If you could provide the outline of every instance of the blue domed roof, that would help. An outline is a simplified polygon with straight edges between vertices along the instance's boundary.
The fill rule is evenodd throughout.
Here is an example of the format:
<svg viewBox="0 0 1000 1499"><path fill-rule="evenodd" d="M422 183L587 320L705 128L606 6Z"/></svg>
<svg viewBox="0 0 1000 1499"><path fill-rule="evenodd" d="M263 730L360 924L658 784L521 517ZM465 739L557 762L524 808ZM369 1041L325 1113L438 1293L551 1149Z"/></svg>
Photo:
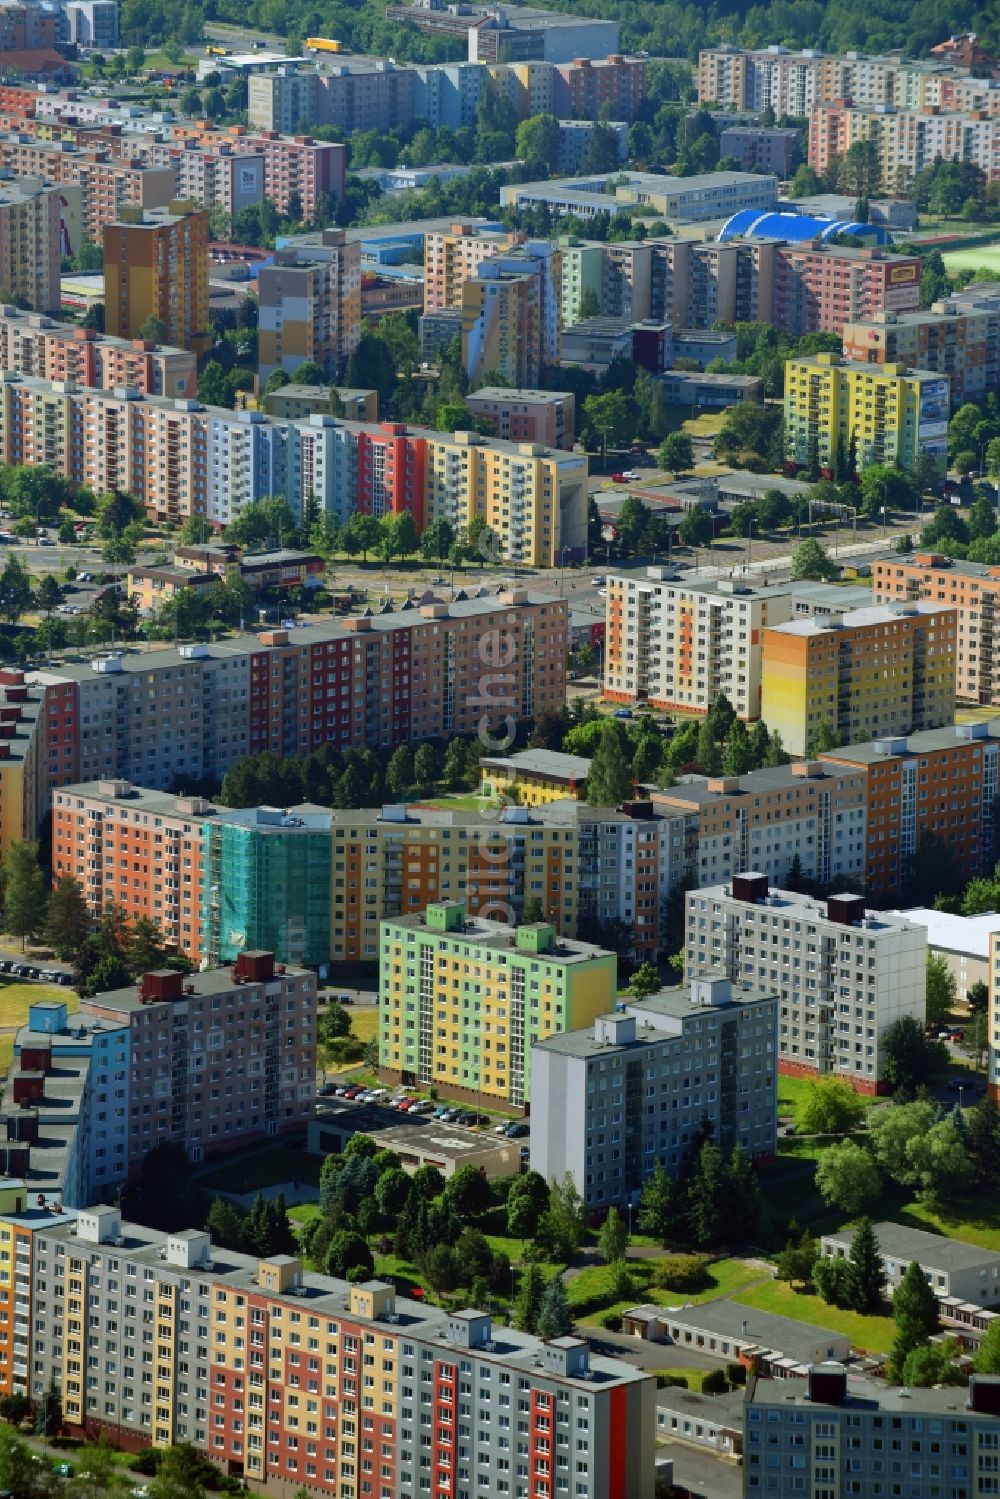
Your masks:
<svg viewBox="0 0 1000 1499"><path fill-rule="evenodd" d="M738 237L755 239L772 238L795 242L817 239L828 240L840 234L853 234L883 246L892 242L890 236L883 226L876 224L864 224L856 221L834 220L801 214L772 211L762 212L756 209L746 209L733 214L720 231L718 238L719 243Z"/></svg>

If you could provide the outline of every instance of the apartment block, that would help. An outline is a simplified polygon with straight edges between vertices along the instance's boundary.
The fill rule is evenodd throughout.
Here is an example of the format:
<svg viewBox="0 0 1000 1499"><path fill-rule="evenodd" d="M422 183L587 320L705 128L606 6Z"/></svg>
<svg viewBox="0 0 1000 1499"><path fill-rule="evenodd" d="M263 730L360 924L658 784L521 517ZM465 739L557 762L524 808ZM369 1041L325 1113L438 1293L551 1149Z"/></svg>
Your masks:
<svg viewBox="0 0 1000 1499"><path fill-rule="evenodd" d="M554 710L564 701L568 611L565 601L520 590L373 616L355 616L290 630L275 630L145 655L113 653L90 662L68 661L29 675L12 672L8 689L11 740L22 734L34 789L25 806L46 797L48 786L121 779L146 788L166 788L178 777L196 780L219 778L240 757L270 749L285 755L302 755L323 744L379 746L498 729L508 716L516 721ZM46 725L44 742L34 726L44 712ZM499 671L505 678L503 700L497 696Z"/></svg>
<svg viewBox="0 0 1000 1499"><path fill-rule="evenodd" d="M824 585L793 583L755 585L731 579L705 580L696 575L679 578L667 567L653 566L645 576L610 576L607 585L605 647L605 693L612 701L704 713L721 691L726 694L739 717L749 720L761 717L762 632L765 628L868 600L867 590L852 591L849 600L843 590Z"/></svg>
<svg viewBox="0 0 1000 1499"><path fill-rule="evenodd" d="M655 807L649 801L629 801L616 808L598 808L567 799L536 808L507 806L497 816L451 810L395 806L332 814L333 867L330 956L336 961L370 961L378 955L378 923L384 919L414 914L433 901L463 899L469 915L518 924L527 899L538 899L548 920L561 935L579 939L616 919L631 927L631 952L650 957L662 950L666 905L670 892L687 871L686 819L683 813Z"/></svg>
<svg viewBox="0 0 1000 1499"><path fill-rule="evenodd" d="M829 1499L846 1499L859 1492L877 1499L892 1493L895 1483L886 1443L899 1443L888 1451L906 1453L906 1492L914 1499L934 1499L940 1492L990 1492L1000 1437L1000 1386L994 1377L973 1373L968 1388L901 1389L853 1375L840 1363L813 1364L806 1378L752 1379L747 1385L743 1434L743 1498L792 1492L804 1453Z"/></svg>
<svg viewBox="0 0 1000 1499"><path fill-rule="evenodd" d="M7 1319L16 1353L0 1370L0 1385L40 1397L52 1382L59 1391L68 1429L81 1433L105 1432L130 1449L186 1441L221 1466L266 1486L301 1485L338 1499L345 1487L381 1499L419 1492L421 1475L432 1480L435 1499L452 1492L454 1481L495 1493L511 1471L515 1440L530 1453L536 1495L569 1474L581 1499L653 1499L655 1380L628 1365L592 1354L585 1340L569 1337L547 1342L509 1329L494 1333L490 1315L472 1310L448 1313L396 1295L391 1286L374 1280L357 1285L304 1271L299 1259L283 1256L260 1260L212 1245L208 1233L190 1230L169 1234L124 1222L114 1206L61 1215L28 1203L25 1184L12 1184L3 1192L3 1229L17 1249ZM144 1370L140 1297L146 1296L163 1357ZM464 1380L478 1395L460 1432L448 1412L462 1394ZM311 1338L324 1392L310 1392L304 1338ZM419 1463L422 1433L430 1442L435 1467L426 1474ZM420 1411L427 1403L435 1413L425 1432ZM318 1418L315 1433L302 1423L306 1412ZM183 1342L189 1346L186 1359L173 1357Z"/></svg>
<svg viewBox="0 0 1000 1499"><path fill-rule="evenodd" d="M344 230L324 229L318 245L291 247L277 251L273 263L258 270L259 301L258 362L261 381L265 383L270 374L279 369L291 375L304 361L315 362L332 375L342 373L361 336L361 278L360 243L348 240Z"/></svg>
<svg viewBox="0 0 1000 1499"><path fill-rule="evenodd" d="M806 878L826 886L837 878L863 884L866 879L868 797L866 777L860 768L826 761L800 760L784 766L759 770L740 777L690 777L682 784L653 794L653 808L671 817L682 816L687 878L698 887L717 884L749 870L764 872L773 884L782 885L796 861Z"/></svg>
<svg viewBox="0 0 1000 1499"><path fill-rule="evenodd" d="M920 454L931 459L943 475L946 462L947 421L950 409L950 382L947 375L908 369L898 363L875 366L822 353L787 360L784 406L786 451L789 462L804 467L816 453L823 469L836 469L838 453L846 454L854 444L860 470L874 463L888 463L912 471Z"/></svg>
<svg viewBox="0 0 1000 1499"><path fill-rule="evenodd" d="M485 65L486 70L502 93L514 104L519 121L539 113L555 114L557 110L565 108L565 92L555 64L537 58Z"/></svg>
<svg viewBox="0 0 1000 1499"><path fill-rule="evenodd" d="M895 555L877 559L872 566L873 595L876 601L887 604L902 601L929 601L955 608L957 623L956 695L959 700L984 705L1000 702L1000 679L994 684L994 619L1000 596L1000 567L973 563L939 554L918 552L911 555Z"/></svg>
<svg viewBox="0 0 1000 1499"><path fill-rule="evenodd" d="M575 441L575 397L573 393L531 389L520 390L501 387L480 387L464 401L472 413L490 423L492 435L502 440L533 443L572 451Z"/></svg>
<svg viewBox="0 0 1000 1499"><path fill-rule="evenodd" d="M561 293L560 297L561 319L563 327L576 323L579 318L581 303L585 293L592 293L600 308L603 288L604 245L598 242L584 242L568 236L560 236L556 242L561 252Z"/></svg>
<svg viewBox="0 0 1000 1499"><path fill-rule="evenodd" d="M125 209L117 220L103 225L105 328L110 335L132 339L139 338L148 319L155 318L162 325L164 341L201 355L210 345L208 306L208 213L186 200L174 200L168 208L149 211Z"/></svg>
<svg viewBox="0 0 1000 1499"><path fill-rule="evenodd" d="M552 111L557 117L584 120L597 120L608 105L611 118L628 122L634 120L645 97L648 64L645 59L613 53L605 58L580 57L571 62L557 64L554 70Z"/></svg>
<svg viewBox="0 0 1000 1499"><path fill-rule="evenodd" d="M79 187L81 203L81 225L83 234L95 243L101 244L104 226L119 217L124 209L130 207L149 209L166 207L175 196L173 171L166 167L152 167L130 159L114 159L107 149L80 149L62 142L37 140L23 133L0 135L0 168L9 169L18 177L39 177L51 183Z"/></svg>
<svg viewBox="0 0 1000 1499"><path fill-rule="evenodd" d="M532 1050L533 1099L530 1167L552 1182L571 1175L588 1212L637 1203L642 1186L659 1164L675 1179L706 1126L727 1153L739 1145L749 1157L771 1157L776 1151L777 1041L777 997L767 983L737 984L722 976L704 976L640 1001L621 1004L613 1014L599 1015L590 1027L567 1031L536 1042Z"/></svg>
<svg viewBox="0 0 1000 1499"><path fill-rule="evenodd" d="M226 207L228 201L238 206L244 198L252 202L260 184L263 194L273 202L280 213L289 213L296 201L303 221L318 218L324 201L343 197L346 169L346 149L343 144L318 140L300 133L299 119L287 127L268 127L255 131L239 126L222 129L200 122L172 125L162 144L154 136L127 142L126 146L158 164L168 163L174 171L180 196L187 173L195 183L203 182L204 204ZM203 157L205 168L188 159Z"/></svg>
<svg viewBox="0 0 1000 1499"><path fill-rule="evenodd" d="M823 764L850 768L863 775L867 810L866 884L875 893L889 896L905 884L919 843L928 834L948 845L966 879L991 872L997 859L995 806L1000 758L1000 736L995 722L949 727L851 745L823 756Z"/></svg>
<svg viewBox="0 0 1000 1499"><path fill-rule="evenodd" d="M988 979L989 995L988 1008L987 1057L988 1091L994 1102L1000 1102L1000 930L991 934L989 940L989 972Z"/></svg>
<svg viewBox="0 0 1000 1499"><path fill-rule="evenodd" d="M957 612L944 604L916 602L881 605L766 627L761 634L761 716L771 730L779 732L786 750L792 755L805 755L822 725L834 728L842 743L851 744L865 737L905 734L950 723L954 720L957 636Z"/></svg>
<svg viewBox="0 0 1000 1499"><path fill-rule="evenodd" d="M8 306L0 307L0 371L11 374L33 376L48 382L64 381L111 391L124 388L136 390L143 394L189 398L197 389L196 356L187 350L158 345L149 341L117 339L93 330Z"/></svg>
<svg viewBox="0 0 1000 1499"><path fill-rule="evenodd" d="M248 118L251 126L258 130L290 133L320 125L334 126L346 136L358 131L375 130L382 134L407 125L415 117L415 71L383 60L376 68L354 72L346 62L315 71L299 72L294 64L280 65L273 71L254 74L248 80Z"/></svg>
<svg viewBox="0 0 1000 1499"><path fill-rule="evenodd" d="M418 65L413 68L413 115L432 129L446 128L452 130L475 125L478 105L487 69L481 64L465 61L441 64ZM505 80L510 70L502 67L496 70ZM551 82L548 91L549 112L551 113ZM547 73L551 73L550 65L542 64ZM528 108L520 119L534 112Z"/></svg>
<svg viewBox="0 0 1000 1499"><path fill-rule="evenodd" d="M19 669L4 666L0 671L0 859L4 856L12 843L34 837L45 811L48 798L47 760L44 745L48 730L45 694Z"/></svg>
<svg viewBox="0 0 1000 1499"><path fill-rule="evenodd" d="M729 126L722 129L719 135L719 146L721 155L734 158L742 170L772 172L783 179L792 176L801 159L800 132L794 128Z"/></svg>
<svg viewBox="0 0 1000 1499"><path fill-rule="evenodd" d="M947 375L950 383L950 395L954 408L968 401L979 402L994 384L995 366L990 345L995 342L995 318L985 308L966 311L949 302L938 302L929 311L904 313L882 312L872 318L843 324L843 358L881 366L893 364Z"/></svg>
<svg viewBox="0 0 1000 1499"><path fill-rule="evenodd" d="M316 978L310 971L275 965L273 953L246 951L231 966L185 975L167 969L143 975L138 987L103 993L81 1002L84 1015L128 1028L130 1053L128 1154L130 1171L137 1171L149 1150L168 1141L181 1142L192 1160L302 1127L310 1115L315 1092Z"/></svg>
<svg viewBox="0 0 1000 1499"><path fill-rule="evenodd" d="M542 369L559 363L561 328L561 254L550 242L535 240L485 259L461 288L463 362L471 383L477 384L479 375L497 369L513 389L538 387Z"/></svg>
<svg viewBox="0 0 1000 1499"><path fill-rule="evenodd" d="M424 313L445 309L461 309L463 305L463 289L466 282L475 276L484 261L516 247L520 237L503 230L501 226L477 226L467 223L455 223L450 229L427 231L424 236Z"/></svg>
<svg viewBox="0 0 1000 1499"><path fill-rule="evenodd" d="M431 902L423 913L382 922L380 938L380 1072L385 1079L436 1086L443 1096L484 1099L520 1111L531 1101L532 1046L549 1035L587 1025L614 1007L617 989L617 956L593 945L558 936L554 926L544 921L512 927L486 918L468 918L462 901Z"/></svg>
<svg viewBox="0 0 1000 1499"><path fill-rule="evenodd" d="M818 171L827 170L831 162L842 157L855 142L873 142L880 166L879 191L906 193L919 172L939 159L961 159L981 169L989 181L1000 177L1000 114L974 111L944 110L937 105L897 110L890 105L856 105L842 98L815 106L810 112L809 163Z"/></svg>
<svg viewBox="0 0 1000 1499"><path fill-rule="evenodd" d="M6 291L22 299L32 308L42 312L58 309L60 304L60 270L62 243L62 216L61 195L57 187L33 177L11 177L5 173L0 183L0 284Z"/></svg>
<svg viewBox="0 0 1000 1499"><path fill-rule="evenodd" d="M228 145L213 149L196 140L186 139L176 144L166 144L151 155L156 162L171 166L174 173L177 198L189 200L206 208L218 208L235 218L245 207L259 207L265 195L265 172L263 155L246 151L236 152Z"/></svg>
<svg viewBox="0 0 1000 1499"><path fill-rule="evenodd" d="M686 895L685 971L689 979L718 973L779 993L778 1042L779 1071L790 1076L834 1075L869 1095L887 1090L879 1038L902 1015L924 1022L926 979L926 930L891 914L866 911L864 896L836 895L820 901L788 891L771 889L766 875L753 871L733 876L731 883L690 891Z"/></svg>
<svg viewBox="0 0 1000 1499"><path fill-rule="evenodd" d="M794 245L783 245L776 249L772 309L774 325L796 337L815 331L840 333L844 325L872 318L881 312L914 313L919 307L921 264L918 256L894 255L878 247Z"/></svg>

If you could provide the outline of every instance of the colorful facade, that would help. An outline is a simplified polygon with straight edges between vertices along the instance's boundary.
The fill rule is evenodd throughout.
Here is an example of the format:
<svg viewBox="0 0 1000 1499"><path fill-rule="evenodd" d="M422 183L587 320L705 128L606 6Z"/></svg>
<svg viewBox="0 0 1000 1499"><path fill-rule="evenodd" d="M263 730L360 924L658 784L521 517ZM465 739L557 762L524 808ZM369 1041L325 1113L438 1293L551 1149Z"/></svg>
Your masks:
<svg viewBox="0 0 1000 1499"><path fill-rule="evenodd" d="M566 1464L581 1499L653 1499L655 1380L630 1366L592 1354L586 1342L572 1337L547 1343L509 1329L495 1339L489 1315L470 1311L450 1313L396 1295L391 1286L374 1281L357 1285L304 1271L299 1260L285 1256L260 1260L212 1245L208 1234L194 1231L167 1234L123 1221L118 1208L100 1207L61 1216L23 1202L24 1184L10 1184L0 1225L0 1246L15 1249L17 1296L11 1318L15 1353L0 1389L40 1398L54 1381L69 1431L91 1437L101 1433L128 1450L186 1441L229 1472L273 1490L289 1485L339 1499L346 1493L380 1499L419 1492L423 1476L431 1499L450 1499L459 1483L496 1493L497 1475L513 1471L516 1442L530 1454L527 1499L549 1499ZM120 1315L131 1289L146 1297L154 1339L150 1366L144 1366L141 1320ZM478 1392L464 1415L464 1383ZM422 1437L429 1441L428 1470L420 1465ZM211 1343L200 1342L196 1329L212 1325Z"/></svg>
<svg viewBox="0 0 1000 1499"><path fill-rule="evenodd" d="M104 225L119 217L123 209L130 207L149 209L165 207L175 196L174 176L170 168L146 166L129 159L114 159L105 148L80 149L62 142L47 142L20 133L0 135L0 168L7 168L18 176L39 177L55 184L77 187L80 193L80 225L83 235L97 244L101 244Z"/></svg>
<svg viewBox="0 0 1000 1499"><path fill-rule="evenodd" d="M197 390L196 356L184 349L160 346L147 341L116 339L92 329L25 312L13 307L1 307L0 312L0 372L35 377L48 382L65 381L111 391L122 387L170 398L190 398Z"/></svg>
<svg viewBox="0 0 1000 1499"><path fill-rule="evenodd" d="M950 383L948 375L910 370L896 364L877 366L838 359L835 355L822 353L786 361L784 412L787 462L801 468L817 455L822 468L834 471L839 455L854 451L859 470L882 463L913 471L920 456L928 457L943 474L946 461L947 425L950 408Z"/></svg>
<svg viewBox="0 0 1000 1499"><path fill-rule="evenodd" d="M957 660L956 693L959 700L984 705L1000 703L1000 678L994 679L994 633L997 607L1000 600L1000 567L971 563L944 555L917 552L911 555L896 555L875 560L872 567L873 594L877 602L886 603L921 600L947 604L956 610L957 622Z"/></svg>
<svg viewBox="0 0 1000 1499"><path fill-rule="evenodd" d="M531 1045L554 1033L580 1028L613 1009L617 991L617 957L592 945L558 937L554 926L541 922L514 928L480 918L467 920L462 901L431 903L423 913L382 922L380 944L380 1072L385 1078L437 1087L444 1096L474 1098L520 1110L531 1100Z"/></svg>
<svg viewBox="0 0 1000 1499"><path fill-rule="evenodd" d="M482 387L465 398L469 410L489 424L492 435L503 440L534 443L572 451L575 441L575 395L570 392L545 391L536 389L509 389L497 387Z"/></svg>
<svg viewBox="0 0 1000 1499"><path fill-rule="evenodd" d="M981 169L989 182L1000 178L1000 113L987 114L980 110L947 110L936 105L920 109L895 109L884 106L858 105L841 98L817 106L810 112L808 161L818 173L828 170L831 162L841 159L857 142L873 142L880 169L878 189L889 193L909 191L915 175L939 159L961 159Z"/></svg>
<svg viewBox="0 0 1000 1499"><path fill-rule="evenodd" d="M761 716L772 732L780 732L784 747L791 755L805 755L823 726L832 729L843 743L854 743L862 738L898 735L951 723L954 719L957 635L956 611L942 604L916 603L882 605L770 627L763 630L761 658Z"/></svg>
<svg viewBox="0 0 1000 1499"><path fill-rule="evenodd" d="M361 330L361 288L360 243L347 240L344 230L325 229L319 245L297 246L278 251L271 265L261 267L257 275L260 301L258 343L259 372L262 384L276 369L291 374L305 361L314 362L330 373L341 373L359 341Z"/></svg>
<svg viewBox="0 0 1000 1499"><path fill-rule="evenodd" d="M991 872L997 860L995 803L1000 785L1000 738L989 723L949 727L851 745L824 755L822 764L850 768L864 778L866 809L866 886L881 895L894 894L906 883L922 840L928 835L948 846L966 880Z"/></svg>
<svg viewBox="0 0 1000 1499"><path fill-rule="evenodd" d="M880 312L873 317L843 324L843 358L878 365L894 364L947 375L951 385L951 401L955 408L967 401L980 401L995 382L997 359L997 317L984 307L963 309L958 304L943 300L924 312Z"/></svg>
<svg viewBox="0 0 1000 1499"><path fill-rule="evenodd" d="M58 188L36 178L22 177L0 183L0 286L35 310L45 312L60 308L60 271L62 247L62 199Z"/></svg>
<svg viewBox="0 0 1000 1499"><path fill-rule="evenodd" d="M118 220L105 224L103 233L105 326L110 335L132 339L139 338L146 323L153 318L162 325L164 341L201 355L210 345L208 306L208 213L185 200L176 200L163 210L124 210Z"/></svg>
<svg viewBox="0 0 1000 1499"><path fill-rule="evenodd" d="M447 231L429 231L424 236L424 312L442 309L462 309L464 283L475 276L481 264L495 255L509 251L519 242L519 237L501 230L498 225L482 229L468 223L456 223Z"/></svg>

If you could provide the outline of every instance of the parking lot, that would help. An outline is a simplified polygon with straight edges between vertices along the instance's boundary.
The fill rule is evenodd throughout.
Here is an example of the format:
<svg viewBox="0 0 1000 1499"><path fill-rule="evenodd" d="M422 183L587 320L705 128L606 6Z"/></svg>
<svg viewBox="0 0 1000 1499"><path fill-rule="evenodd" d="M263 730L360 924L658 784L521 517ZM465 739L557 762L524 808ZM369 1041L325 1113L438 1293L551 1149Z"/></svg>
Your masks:
<svg viewBox="0 0 1000 1499"><path fill-rule="evenodd" d="M69 987L73 985L73 975L69 970L35 964L10 958L0 958L0 975L24 980L37 981Z"/></svg>
<svg viewBox="0 0 1000 1499"><path fill-rule="evenodd" d="M401 1093L395 1094L389 1089L379 1087L373 1088L343 1083L325 1085L318 1090L318 1099L334 1099L361 1104L377 1104L384 1108L396 1110L410 1122L427 1122L432 1120L479 1130L492 1125L494 1133L513 1139L527 1139L531 1128L526 1120L500 1121L494 1124L489 1115L457 1105L440 1104Z"/></svg>

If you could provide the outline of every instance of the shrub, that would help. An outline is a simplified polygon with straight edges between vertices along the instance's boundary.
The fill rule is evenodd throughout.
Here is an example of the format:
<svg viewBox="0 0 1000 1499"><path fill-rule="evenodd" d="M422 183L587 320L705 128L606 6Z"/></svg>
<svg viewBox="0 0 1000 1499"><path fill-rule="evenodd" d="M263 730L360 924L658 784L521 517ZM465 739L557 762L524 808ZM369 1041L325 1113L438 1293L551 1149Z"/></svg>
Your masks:
<svg viewBox="0 0 1000 1499"><path fill-rule="evenodd" d="M657 1388L665 1388L674 1387L688 1389L688 1380L686 1376L672 1373L668 1371L656 1371Z"/></svg>
<svg viewBox="0 0 1000 1499"><path fill-rule="evenodd" d="M729 1389L729 1383L726 1375L726 1371L720 1368L709 1370L704 1376L702 1382L702 1392L706 1394L723 1394Z"/></svg>
<svg viewBox="0 0 1000 1499"><path fill-rule="evenodd" d="M603 1315L601 1319L602 1326L608 1331L621 1332L622 1320L621 1315L613 1312L608 1312Z"/></svg>
<svg viewBox="0 0 1000 1499"><path fill-rule="evenodd" d="M708 1287L710 1283L707 1268L708 1262L705 1256L693 1254L679 1254L668 1256L656 1262L652 1277L653 1283L657 1288L695 1293Z"/></svg>
<svg viewBox="0 0 1000 1499"><path fill-rule="evenodd" d="M732 1385L739 1386L745 1386L747 1378L747 1367L741 1363L729 1363L726 1367L726 1377Z"/></svg>

